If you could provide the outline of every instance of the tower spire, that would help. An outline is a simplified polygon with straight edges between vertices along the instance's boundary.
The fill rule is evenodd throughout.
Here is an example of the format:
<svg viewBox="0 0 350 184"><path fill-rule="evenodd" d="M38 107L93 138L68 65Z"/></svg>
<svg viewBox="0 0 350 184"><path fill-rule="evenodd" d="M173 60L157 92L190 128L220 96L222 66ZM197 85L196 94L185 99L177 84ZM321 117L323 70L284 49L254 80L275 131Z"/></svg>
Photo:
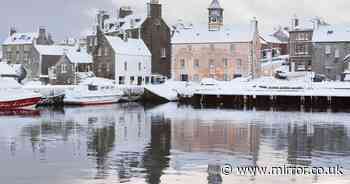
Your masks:
<svg viewBox="0 0 350 184"><path fill-rule="evenodd" d="M212 0L211 4L210 4L208 9L209 13L208 28L211 31L215 31L220 30L223 25L223 13L224 9L221 6L219 2L219 0Z"/></svg>

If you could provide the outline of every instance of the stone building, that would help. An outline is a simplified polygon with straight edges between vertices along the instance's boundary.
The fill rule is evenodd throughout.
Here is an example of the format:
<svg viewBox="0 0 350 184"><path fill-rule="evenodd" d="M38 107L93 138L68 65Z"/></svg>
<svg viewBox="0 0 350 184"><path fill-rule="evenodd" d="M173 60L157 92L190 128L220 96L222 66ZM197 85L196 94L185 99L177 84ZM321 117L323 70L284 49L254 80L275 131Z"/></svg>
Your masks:
<svg viewBox="0 0 350 184"><path fill-rule="evenodd" d="M38 63L37 74L35 75L39 76L40 81L46 84L48 83L53 84L71 84L76 81L72 80L75 76L75 71L82 73L83 72L88 72L92 71L92 57L86 51L86 49L81 48L78 46L49 45L35 45L33 55L33 59ZM76 66L76 70L72 70L75 68Z"/></svg>
<svg viewBox="0 0 350 184"><path fill-rule="evenodd" d="M348 69L346 63L345 65L344 60L350 53L350 36L349 27L343 26L322 26L314 31L313 38L313 49L312 68L314 73L323 75L332 80L342 80L344 77L344 71Z"/></svg>
<svg viewBox="0 0 350 184"><path fill-rule="evenodd" d="M78 84L78 83L82 81L80 80L87 76L94 76L94 75L92 71L93 62L92 60L92 56L88 54L87 53L84 49L70 49L72 50L67 50L63 53L64 55L60 57L59 61L53 66L49 68L48 72L50 84L55 85L67 85Z"/></svg>
<svg viewBox="0 0 350 184"><path fill-rule="evenodd" d="M98 54L100 45L103 44L103 35L113 36L117 36L123 39L127 38L138 39L142 39L152 54L152 74L159 74L170 77L171 55L171 44L170 46L171 37L170 28L165 22L162 17L162 6L158 0L152 0L147 5L147 15L135 15L130 7L122 7L119 11L118 17L110 17L105 11L98 13L98 24L96 32L98 34L88 36L87 41L88 51L92 53L95 57ZM103 58L99 58L103 60L96 60L94 56L94 65L97 66L106 62ZM103 78L107 76L99 76ZM109 79L112 76L108 76Z"/></svg>
<svg viewBox="0 0 350 184"><path fill-rule="evenodd" d="M311 26L305 25L301 26L298 18L294 17L292 20L292 24L291 29L289 32L289 44L288 44L290 60L290 70L293 71L310 71L312 70L311 65L312 67L312 44L313 28L311 24Z"/></svg>
<svg viewBox="0 0 350 184"><path fill-rule="evenodd" d="M26 71L28 79L35 79L39 78L38 73L39 63L33 57L35 51L34 46L37 45L49 45L54 44L49 33L47 33L45 28L40 28L38 32L28 33L17 33L16 29L11 29L9 37L3 42L2 46L3 56L3 60L10 64L19 64L23 65L23 66Z"/></svg>
<svg viewBox="0 0 350 184"><path fill-rule="evenodd" d="M209 19L208 26L196 26L192 25L186 26L177 26L174 32L172 40L172 75L175 80L186 81L199 81L204 78L213 78L219 80L230 80L234 78L244 76L258 77L260 73L260 57L261 45L258 30L258 23L256 19L253 20L250 26L236 26L228 27L223 25L223 10L217 0L214 0L210 5L209 10Z"/></svg>
<svg viewBox="0 0 350 184"><path fill-rule="evenodd" d="M269 58L270 55L268 54L271 54L271 57L277 57L280 55L288 55L288 48L289 32L285 29L287 28L283 28L280 26L271 33L265 34L259 34L261 35L262 43L262 58L265 59Z"/></svg>
<svg viewBox="0 0 350 184"><path fill-rule="evenodd" d="M94 72L96 76L116 80L118 84L123 85L141 85L150 82L151 72L151 54L144 42L140 39L134 39L128 38L122 39L117 36L108 36L104 35L100 41L98 52L93 56L94 60Z"/></svg>

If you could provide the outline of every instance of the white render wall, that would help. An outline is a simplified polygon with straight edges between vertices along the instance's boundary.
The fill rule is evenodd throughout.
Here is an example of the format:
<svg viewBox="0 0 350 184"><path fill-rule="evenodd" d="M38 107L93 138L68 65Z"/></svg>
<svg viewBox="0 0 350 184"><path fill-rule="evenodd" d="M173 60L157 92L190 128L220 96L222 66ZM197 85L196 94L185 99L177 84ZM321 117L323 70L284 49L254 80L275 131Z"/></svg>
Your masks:
<svg viewBox="0 0 350 184"><path fill-rule="evenodd" d="M122 54L116 54L115 65L115 79L118 84L119 84L119 78L120 76L125 77L125 85L137 85L137 78L140 77L143 79L142 84L145 84L145 77L149 77L150 78L152 74L151 71L151 60L152 60L151 56L130 55ZM127 64L127 69L125 72L124 65L125 61ZM133 76L135 79L133 83L132 84L130 78ZM141 63L141 72L139 69L138 63Z"/></svg>

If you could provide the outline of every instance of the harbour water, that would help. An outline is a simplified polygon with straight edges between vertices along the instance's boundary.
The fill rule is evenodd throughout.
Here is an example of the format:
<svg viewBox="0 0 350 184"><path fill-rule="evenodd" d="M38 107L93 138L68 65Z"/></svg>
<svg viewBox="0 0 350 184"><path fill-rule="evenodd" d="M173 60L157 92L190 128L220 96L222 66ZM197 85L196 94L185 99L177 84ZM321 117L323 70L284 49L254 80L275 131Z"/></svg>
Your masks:
<svg viewBox="0 0 350 184"><path fill-rule="evenodd" d="M156 106L146 106L132 103L101 106L76 108L52 109L43 108L35 111L0 112L0 184L111 184L115 183L146 184L184 184L188 183L229 184L273 184L277 183L294 184L318 183L323 184L341 184L350 183L350 111L315 110L301 111L288 110L224 109L215 108L197 109L172 103ZM222 174L220 168L227 164L234 166L266 166L270 167L288 165L312 167L342 166L343 175L286 175L282 176Z"/></svg>

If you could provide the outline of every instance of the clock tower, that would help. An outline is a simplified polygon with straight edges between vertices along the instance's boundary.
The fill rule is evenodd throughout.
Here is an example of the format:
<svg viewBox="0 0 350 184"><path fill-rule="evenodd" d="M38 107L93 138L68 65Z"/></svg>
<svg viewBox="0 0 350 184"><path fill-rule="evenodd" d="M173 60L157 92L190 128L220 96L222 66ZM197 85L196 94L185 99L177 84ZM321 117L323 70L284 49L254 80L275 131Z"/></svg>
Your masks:
<svg viewBox="0 0 350 184"><path fill-rule="evenodd" d="M218 0L213 0L208 8L209 12L208 29L211 31L215 31L220 30L223 25L223 13L224 9L220 6L220 4Z"/></svg>

